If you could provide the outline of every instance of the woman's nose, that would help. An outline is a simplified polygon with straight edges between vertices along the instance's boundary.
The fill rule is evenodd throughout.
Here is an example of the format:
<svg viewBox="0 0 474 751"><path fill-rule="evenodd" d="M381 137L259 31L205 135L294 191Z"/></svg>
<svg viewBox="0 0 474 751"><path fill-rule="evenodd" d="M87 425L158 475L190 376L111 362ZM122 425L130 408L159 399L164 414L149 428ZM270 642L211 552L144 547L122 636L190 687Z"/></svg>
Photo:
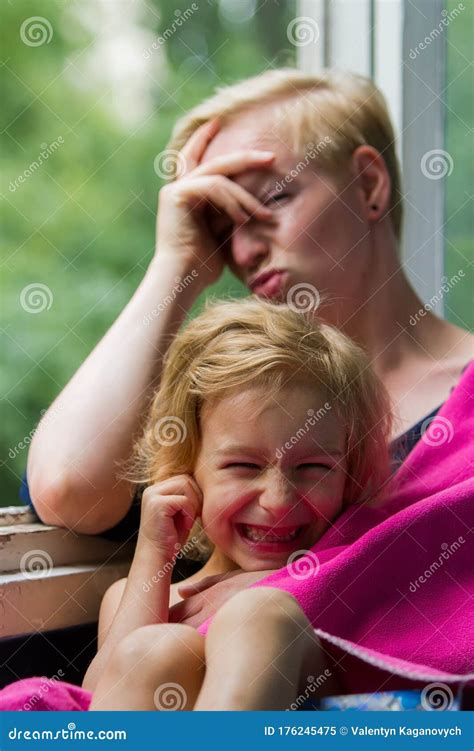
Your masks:
<svg viewBox="0 0 474 751"><path fill-rule="evenodd" d="M286 511L294 505L296 496L295 489L291 482L283 473L277 471L263 480L265 484L259 498L259 503L262 508L276 516Z"/></svg>
<svg viewBox="0 0 474 751"><path fill-rule="evenodd" d="M258 266L258 262L264 259L270 252L269 240L264 238L259 234L256 222L249 220L248 222L234 227L231 241L232 245L232 256L234 261L237 266L252 270Z"/></svg>

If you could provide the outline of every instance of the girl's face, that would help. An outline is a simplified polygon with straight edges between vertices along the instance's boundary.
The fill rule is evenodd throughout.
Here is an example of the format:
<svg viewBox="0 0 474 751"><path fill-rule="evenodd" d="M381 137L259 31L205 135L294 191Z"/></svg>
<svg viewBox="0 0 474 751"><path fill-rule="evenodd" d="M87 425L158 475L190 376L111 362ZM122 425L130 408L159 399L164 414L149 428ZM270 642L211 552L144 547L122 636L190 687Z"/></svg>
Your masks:
<svg viewBox="0 0 474 751"><path fill-rule="evenodd" d="M194 475L203 493L202 521L205 532L228 562L248 571L284 567L291 552L310 549L341 511L346 474L345 431L339 417L324 395L303 381L284 386L269 404L261 408L269 393L262 387L252 387L238 393L233 392L204 409L201 418L202 440Z"/></svg>

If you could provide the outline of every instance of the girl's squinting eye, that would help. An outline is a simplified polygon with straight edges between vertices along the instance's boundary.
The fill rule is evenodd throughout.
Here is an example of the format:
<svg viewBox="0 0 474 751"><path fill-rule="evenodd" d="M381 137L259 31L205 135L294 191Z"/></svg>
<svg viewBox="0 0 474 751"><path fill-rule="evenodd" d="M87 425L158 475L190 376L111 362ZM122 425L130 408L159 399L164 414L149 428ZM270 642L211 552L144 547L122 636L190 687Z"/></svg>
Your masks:
<svg viewBox="0 0 474 751"><path fill-rule="evenodd" d="M297 469L319 469L330 470L331 466L327 464L321 463L317 463L307 462L309 463L304 463L297 466Z"/></svg>
<svg viewBox="0 0 474 751"><path fill-rule="evenodd" d="M257 464L246 462L232 462L234 463L230 463L226 464L223 468L225 469L230 468L242 468L256 470L260 470L260 468Z"/></svg>

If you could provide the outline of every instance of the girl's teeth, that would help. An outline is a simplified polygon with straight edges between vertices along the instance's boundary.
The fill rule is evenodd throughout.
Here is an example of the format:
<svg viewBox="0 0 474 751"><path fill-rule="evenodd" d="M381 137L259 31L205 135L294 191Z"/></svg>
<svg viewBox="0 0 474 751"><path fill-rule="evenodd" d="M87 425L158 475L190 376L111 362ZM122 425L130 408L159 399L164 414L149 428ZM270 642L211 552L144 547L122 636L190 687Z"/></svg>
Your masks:
<svg viewBox="0 0 474 751"><path fill-rule="evenodd" d="M289 542L293 540L297 537L300 528L296 528L293 532L288 534L279 536L273 533L267 533L247 525L243 525L244 536L253 541L260 542L260 541L269 542Z"/></svg>

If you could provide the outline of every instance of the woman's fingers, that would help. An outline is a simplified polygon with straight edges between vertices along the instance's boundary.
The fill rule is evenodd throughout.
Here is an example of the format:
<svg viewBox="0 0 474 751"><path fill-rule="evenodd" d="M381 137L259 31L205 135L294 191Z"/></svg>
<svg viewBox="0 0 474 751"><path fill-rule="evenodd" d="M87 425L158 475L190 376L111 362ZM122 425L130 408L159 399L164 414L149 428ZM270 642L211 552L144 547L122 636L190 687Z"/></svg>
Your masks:
<svg viewBox="0 0 474 751"><path fill-rule="evenodd" d="M180 179L191 172L199 163L205 150L212 139L220 128L220 123L218 118L213 118L199 126L190 137L186 143L182 148L180 153L183 158L184 167L180 174Z"/></svg>
<svg viewBox="0 0 474 751"><path fill-rule="evenodd" d="M219 210L224 212L234 223L239 224L246 222L253 212L247 201L239 200L237 192L234 191L219 183L215 183L206 200Z"/></svg>
<svg viewBox="0 0 474 751"><path fill-rule="evenodd" d="M195 176L209 174L213 174L234 175L252 169L256 169L268 166L275 158L275 153L270 151L248 150L246 151L237 151L225 156L218 157L198 166L193 170L192 175Z"/></svg>
<svg viewBox="0 0 474 751"><path fill-rule="evenodd" d="M266 207L246 190L232 181L221 175L210 175L187 179L187 183L181 186L181 193L182 197L197 205L204 199L207 203L212 203L215 207L225 212L236 222L246 221L253 213L263 218L269 218L272 214L271 210Z"/></svg>
<svg viewBox="0 0 474 751"><path fill-rule="evenodd" d="M249 214L256 214L265 218L272 216L272 211L258 200L258 199L241 186L231 180L225 179L224 187L231 192Z"/></svg>

